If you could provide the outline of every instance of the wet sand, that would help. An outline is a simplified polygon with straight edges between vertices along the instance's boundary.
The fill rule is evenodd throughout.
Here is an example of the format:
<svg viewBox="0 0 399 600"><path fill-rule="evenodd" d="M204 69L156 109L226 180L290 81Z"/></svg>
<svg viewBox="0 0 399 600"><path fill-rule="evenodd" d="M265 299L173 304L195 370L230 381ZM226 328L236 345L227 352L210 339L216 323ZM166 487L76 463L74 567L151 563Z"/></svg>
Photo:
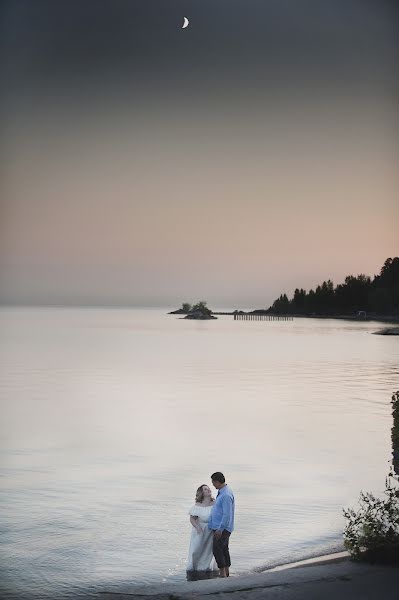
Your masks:
<svg viewBox="0 0 399 600"><path fill-rule="evenodd" d="M220 600L230 598L237 600L331 600L335 599L360 600L397 600L399 596L399 569L395 566L370 565L351 561L342 552L340 556L335 555L283 566L267 571L249 575L203 581L168 584L138 588L137 587L116 592L104 590L97 595L102 600Z"/></svg>

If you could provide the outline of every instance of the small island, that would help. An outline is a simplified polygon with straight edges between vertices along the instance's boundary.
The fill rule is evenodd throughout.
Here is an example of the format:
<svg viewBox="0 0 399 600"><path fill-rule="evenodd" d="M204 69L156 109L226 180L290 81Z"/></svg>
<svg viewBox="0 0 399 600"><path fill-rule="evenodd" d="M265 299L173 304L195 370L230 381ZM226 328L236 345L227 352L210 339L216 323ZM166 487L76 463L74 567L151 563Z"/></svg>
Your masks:
<svg viewBox="0 0 399 600"><path fill-rule="evenodd" d="M171 312L168 314L176 314L187 315L183 318L188 319L205 320L218 319L212 314L212 310L207 307L207 301L200 301L193 305L187 302L183 303L181 308Z"/></svg>

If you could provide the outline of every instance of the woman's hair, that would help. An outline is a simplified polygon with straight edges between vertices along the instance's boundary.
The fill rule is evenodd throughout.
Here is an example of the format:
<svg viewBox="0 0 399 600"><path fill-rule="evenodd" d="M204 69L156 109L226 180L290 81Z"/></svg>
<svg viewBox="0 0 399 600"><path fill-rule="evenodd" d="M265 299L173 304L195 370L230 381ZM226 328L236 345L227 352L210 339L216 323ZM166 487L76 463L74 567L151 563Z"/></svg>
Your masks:
<svg viewBox="0 0 399 600"><path fill-rule="evenodd" d="M203 501L204 497L203 487L207 485L206 484L202 484L202 485L198 487L197 492L196 490L195 501L196 503L200 503ZM212 502L214 500L212 496L211 498Z"/></svg>

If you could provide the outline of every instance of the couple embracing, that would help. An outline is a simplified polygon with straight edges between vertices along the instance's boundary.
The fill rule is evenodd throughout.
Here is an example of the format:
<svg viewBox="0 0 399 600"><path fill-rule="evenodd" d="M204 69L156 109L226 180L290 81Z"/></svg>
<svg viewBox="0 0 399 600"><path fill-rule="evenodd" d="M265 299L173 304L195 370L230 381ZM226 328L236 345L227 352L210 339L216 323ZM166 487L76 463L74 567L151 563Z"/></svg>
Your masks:
<svg viewBox="0 0 399 600"><path fill-rule="evenodd" d="M194 504L189 511L192 528L187 568L187 579L193 579L211 577L215 571L214 562L216 561L220 577L228 577L231 564L229 550L229 539L234 527L234 516L235 504L233 492L230 487L226 484L224 475L220 472L216 472L211 475L212 484L218 491L216 499L213 498L211 490L207 485L201 485L197 490Z"/></svg>

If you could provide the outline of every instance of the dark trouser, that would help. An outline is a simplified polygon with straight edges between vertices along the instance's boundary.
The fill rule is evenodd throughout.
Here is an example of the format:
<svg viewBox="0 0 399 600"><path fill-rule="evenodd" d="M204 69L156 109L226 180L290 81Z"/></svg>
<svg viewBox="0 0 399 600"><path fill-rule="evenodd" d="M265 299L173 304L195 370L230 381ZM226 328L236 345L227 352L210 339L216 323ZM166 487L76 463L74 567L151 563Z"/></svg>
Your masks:
<svg viewBox="0 0 399 600"><path fill-rule="evenodd" d="M230 567L231 563L229 551L229 542L230 532L224 529L221 536L219 539L213 538L213 552L218 568Z"/></svg>

